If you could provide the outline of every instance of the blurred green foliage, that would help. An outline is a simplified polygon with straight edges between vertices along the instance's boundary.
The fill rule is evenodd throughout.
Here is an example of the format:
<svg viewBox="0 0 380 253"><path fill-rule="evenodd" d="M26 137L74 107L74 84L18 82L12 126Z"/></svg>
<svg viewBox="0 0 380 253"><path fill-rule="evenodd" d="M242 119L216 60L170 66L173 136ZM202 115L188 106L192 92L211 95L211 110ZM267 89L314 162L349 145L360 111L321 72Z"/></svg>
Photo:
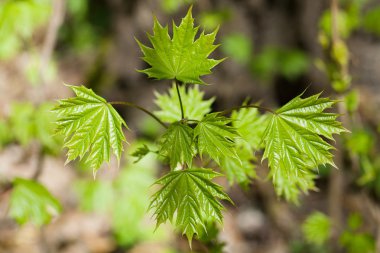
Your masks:
<svg viewBox="0 0 380 253"><path fill-rule="evenodd" d="M11 112L9 117L0 119L0 146L6 145L12 142L17 142L24 146L30 145L31 141L36 140L40 142L45 151L53 153L57 153L61 148L62 139L54 134L55 132L55 123L54 125L55 116L51 111L53 105L49 103L44 103L36 107L27 102L15 102L11 108Z"/></svg>
<svg viewBox="0 0 380 253"><path fill-rule="evenodd" d="M150 186L154 183L157 164L153 154L149 154L136 163L128 160L121 170L116 179L112 181L85 179L81 180L76 183L76 191L77 191L81 208L85 211L105 214L111 216L112 229L118 244L124 246L130 246L140 241L144 241L159 240L165 237L163 233L159 231L153 234L154 227L154 223L147 218L146 214L150 201ZM131 153L137 148L138 142L130 146ZM150 147L152 145L146 144Z"/></svg>
<svg viewBox="0 0 380 253"><path fill-rule="evenodd" d="M307 218L304 222L302 226L302 230L304 235L306 239L309 243L318 245L322 245L328 240L331 233L331 228L332 226L330 220L327 216L320 212L315 212L308 216Z"/></svg>
<svg viewBox="0 0 380 253"><path fill-rule="evenodd" d="M290 242L290 252L293 253L330 253L325 245L320 245L310 244L301 240L295 240Z"/></svg>
<svg viewBox="0 0 380 253"><path fill-rule="evenodd" d="M352 114L353 113L357 111L360 101L360 99L359 94L357 90L354 89L350 91L344 96L344 101L345 107L348 112Z"/></svg>
<svg viewBox="0 0 380 253"><path fill-rule="evenodd" d="M360 155L368 155L374 146L375 141L374 137L371 133L371 132L365 129L354 129L350 135L349 134L346 146L352 153Z"/></svg>
<svg viewBox="0 0 380 253"><path fill-rule="evenodd" d="M337 32L342 38L346 39L349 37L353 30L359 26L359 17L357 8L353 8L348 10L339 10L337 18L338 31ZM332 19L331 12L332 11L329 10L325 11L320 19L319 24L320 29L323 31L324 35L331 39L332 35Z"/></svg>
<svg viewBox="0 0 380 253"><path fill-rule="evenodd" d="M376 147L376 143L378 142L377 136L369 129L361 127L353 130L351 134L346 137L346 141L345 145L349 152L352 158L357 160L359 165L360 173L359 177L357 180L358 185L373 190L376 196L380 197L380 159L377 155Z"/></svg>
<svg viewBox="0 0 380 253"><path fill-rule="evenodd" d="M19 223L22 224L29 222L39 226L43 225L49 222L51 218L57 215L61 210L61 206L57 199L54 198L45 187L34 180L29 180L20 178L16 178L13 183L13 189L11 194L9 215L13 218Z"/></svg>
<svg viewBox="0 0 380 253"><path fill-rule="evenodd" d="M363 232L359 232L360 228L362 225L362 219L360 215L356 213L354 213L349 216L347 223L348 227L342 234L339 241L342 246L343 246L347 253L375 253L375 241L372 235L368 233Z"/></svg>
<svg viewBox="0 0 380 253"><path fill-rule="evenodd" d="M107 41L112 30L111 27L111 22L112 16L109 7L105 1L75 0L67 0L67 18L64 26L62 26L59 32L59 41L58 43L64 51L72 51L76 54L83 54L98 49L99 45L104 46L102 42Z"/></svg>
<svg viewBox="0 0 380 253"><path fill-rule="evenodd" d="M191 4L196 0L160 0L160 4L163 11L169 14L171 14L177 11L178 11L178 9L187 4Z"/></svg>
<svg viewBox="0 0 380 253"><path fill-rule="evenodd" d="M41 143L42 148L47 152L57 154L61 150L62 140L60 136L55 135L55 127L54 120L56 119L55 114L51 112L53 105L49 103L43 103L38 106L35 106L27 102L15 102L12 106L9 118L3 118L0 122L0 130L2 130L0 136L0 144L3 146L11 142L17 142L24 146L30 145L31 141L36 140Z"/></svg>
<svg viewBox="0 0 380 253"><path fill-rule="evenodd" d="M51 0L2 0L0 4L0 59L8 59L14 56L18 52L24 48L30 46L30 40L35 31L48 20L51 12Z"/></svg>
<svg viewBox="0 0 380 253"><path fill-rule="evenodd" d="M238 63L243 64L247 64L252 58L252 50L253 46L251 41L248 37L243 34L239 33L233 33L222 38L221 48L224 53Z"/></svg>
<svg viewBox="0 0 380 253"><path fill-rule="evenodd" d="M378 36L380 36L380 6L377 7L370 10L364 15L363 20L363 28L367 31Z"/></svg>
<svg viewBox="0 0 380 253"><path fill-rule="evenodd" d="M219 10L214 10L201 12L198 19L203 28L208 31L211 31L217 28L222 24L225 22L230 20L232 15L230 10L228 9L223 9Z"/></svg>
<svg viewBox="0 0 380 253"><path fill-rule="evenodd" d="M258 77L265 80L270 80L276 75L282 75L289 80L293 80L301 75L307 71L309 67L310 63L308 56L303 52L299 50L293 49L284 49L272 46L268 46L255 56L251 64L251 68L254 74Z"/></svg>

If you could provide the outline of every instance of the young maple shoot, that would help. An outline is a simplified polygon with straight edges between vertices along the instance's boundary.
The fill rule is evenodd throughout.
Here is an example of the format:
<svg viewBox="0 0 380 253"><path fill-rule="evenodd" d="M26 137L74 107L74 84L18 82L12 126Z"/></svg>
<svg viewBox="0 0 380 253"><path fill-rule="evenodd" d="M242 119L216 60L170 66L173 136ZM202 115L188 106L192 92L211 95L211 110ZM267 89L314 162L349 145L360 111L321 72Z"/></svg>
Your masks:
<svg viewBox="0 0 380 253"><path fill-rule="evenodd" d="M148 35L151 47L144 45L137 40L145 60L151 67L141 71L151 78L170 80L173 84L168 94L156 94L155 102L160 110L153 112L129 102L108 102L85 87L68 86L75 92L76 97L61 100L55 110L58 115L58 132L65 134L65 146L68 150L68 160L83 159L96 172L104 161L110 161L111 149L117 158L120 158L125 140L121 126L128 127L112 105L122 105L134 107L150 115L162 125L166 131L158 140L158 151L152 151L145 145L132 154L140 160L151 151L166 159L171 170L155 183L162 187L153 195L150 207L156 216L157 226L170 220L188 239L190 244L194 235L205 234L207 225L210 221L222 223L222 200L232 201L229 197L213 179L222 175L214 170L219 168L231 184L236 183L247 187L255 175L256 151L264 149L263 160L267 158L269 166L269 177L273 182L277 194L296 204L300 193L315 189L314 182L317 167L326 164L334 165L331 152L332 146L325 139L333 140L333 134L339 134L345 130L337 119L337 114L324 111L338 102L327 98L321 98L319 94L304 99L298 96L276 111L254 104L247 104L221 112L212 112L211 108L214 98L205 100L197 87L189 84L205 84L201 77L207 74L222 60L209 59L209 55L218 47L213 44L218 30L208 34L202 33L196 38L199 28L194 26L191 8L178 26L173 24L172 38L168 32L168 26L163 27L155 17L154 22L153 35ZM258 109L264 110L266 114L260 114Z"/></svg>

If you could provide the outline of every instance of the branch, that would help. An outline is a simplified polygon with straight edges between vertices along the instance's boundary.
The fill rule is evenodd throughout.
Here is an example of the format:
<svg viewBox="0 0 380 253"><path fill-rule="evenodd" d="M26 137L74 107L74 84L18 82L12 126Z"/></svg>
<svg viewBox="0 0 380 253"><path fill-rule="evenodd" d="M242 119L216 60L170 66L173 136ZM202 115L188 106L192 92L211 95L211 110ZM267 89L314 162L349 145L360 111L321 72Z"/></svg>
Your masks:
<svg viewBox="0 0 380 253"><path fill-rule="evenodd" d="M144 112L153 118L165 128L168 128L166 124L158 118L158 117L148 110L140 106L133 103L122 101L112 101L114 102L109 102L109 104L116 105L122 105L135 108L140 110Z"/></svg>

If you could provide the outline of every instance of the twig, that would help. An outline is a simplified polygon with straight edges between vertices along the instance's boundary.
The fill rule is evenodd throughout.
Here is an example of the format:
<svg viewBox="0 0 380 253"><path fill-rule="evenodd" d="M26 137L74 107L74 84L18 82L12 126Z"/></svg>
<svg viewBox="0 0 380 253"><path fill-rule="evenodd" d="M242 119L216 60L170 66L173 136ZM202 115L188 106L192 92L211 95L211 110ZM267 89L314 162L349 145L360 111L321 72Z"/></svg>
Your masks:
<svg viewBox="0 0 380 253"><path fill-rule="evenodd" d="M109 104L116 105L122 105L135 108L140 110L144 112L153 118L165 128L168 128L168 126L155 115L153 113L146 109L140 106L133 103L122 101L112 101L114 102L109 102Z"/></svg>

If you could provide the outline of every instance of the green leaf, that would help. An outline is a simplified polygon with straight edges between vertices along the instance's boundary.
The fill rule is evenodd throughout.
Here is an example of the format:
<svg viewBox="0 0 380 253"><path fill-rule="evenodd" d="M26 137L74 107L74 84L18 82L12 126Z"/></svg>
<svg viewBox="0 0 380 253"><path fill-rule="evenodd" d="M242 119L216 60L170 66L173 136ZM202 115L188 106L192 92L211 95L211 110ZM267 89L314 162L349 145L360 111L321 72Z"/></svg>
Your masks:
<svg viewBox="0 0 380 253"><path fill-rule="evenodd" d="M265 115L259 115L257 108L244 108L233 112L231 116L232 122L232 126L235 127L241 138L236 139L234 150L239 158L237 159L226 156L221 159L220 168L226 175L228 180L231 184L236 182L246 188L253 178L256 176L254 168L255 168L254 163L256 159L253 153L263 147L263 134L268 124L268 117Z"/></svg>
<svg viewBox="0 0 380 253"><path fill-rule="evenodd" d="M95 94L92 90L82 86L69 86L75 93L77 97L60 100L58 106L54 109L57 113L58 117L57 124L57 131L65 136L65 142L64 146L68 148L68 161L75 160L78 156L81 160L87 154L85 161L87 165L93 169L95 173L104 161L110 162L111 148L119 161L123 147L123 142L126 141L122 131L122 125L127 126L115 109L101 97Z"/></svg>
<svg viewBox="0 0 380 253"><path fill-rule="evenodd" d="M237 183L246 189L253 178L257 177L254 169L255 167L252 161L255 161L255 157L253 156L253 152L243 147L239 147L234 149L239 159L232 158L226 156L221 159L220 167L221 171L225 174L230 184Z"/></svg>
<svg viewBox="0 0 380 253"><path fill-rule="evenodd" d="M303 99L298 96L279 109L272 116L269 124L264 134L265 148L263 159L267 158L269 163L270 171L270 175L273 179L276 190L279 195L284 195L287 200L297 201L297 194L299 190L306 191L315 187L312 182L314 177L311 169L316 168L320 165L327 164L334 165L330 151L333 147L321 137L333 140L332 135L346 131L336 119L338 114L322 112L334 105L337 101L330 100L329 98L319 98L320 94L307 98Z"/></svg>
<svg viewBox="0 0 380 253"><path fill-rule="evenodd" d="M242 138L238 140L238 144L245 146L247 149L251 149L252 151L256 151L263 147L263 135L268 124L269 123L267 115L260 115L256 108L243 108L238 111L234 111L231 116L232 122L232 126L236 128L238 132L241 137Z"/></svg>
<svg viewBox="0 0 380 253"><path fill-rule="evenodd" d="M327 216L322 213L318 212L314 212L314 213L307 217L305 221L302 226L302 230L305 237L308 242L313 244L320 245L324 244L329 238L329 237L331 233L331 224L330 220Z"/></svg>
<svg viewBox="0 0 380 253"><path fill-rule="evenodd" d="M199 90L198 86L194 86L188 89L184 86L179 86L179 90L183 104L184 115L187 119L200 120L204 117L204 115L211 111L211 105L214 101L214 98L203 100L204 93ZM175 84L173 85L169 91L169 94L159 94L157 91L155 94L156 98L155 103L160 109L159 111L155 111L154 114L162 120L162 121L171 123L176 121L181 120L181 114L180 105L177 92Z"/></svg>
<svg viewBox="0 0 380 253"><path fill-rule="evenodd" d="M163 136L161 142L161 147L158 154L168 157L171 169L175 169L178 164L182 164L186 163L190 167L191 167L193 155L193 129L187 125L180 122L175 123L171 124Z"/></svg>
<svg viewBox="0 0 380 253"><path fill-rule="evenodd" d="M10 202L10 216L15 219L18 223L23 224L29 221L39 226L48 223L52 217L57 215L61 210L61 206L57 199L54 198L44 186L34 181L20 178L16 178L13 183L14 187L12 191Z"/></svg>
<svg viewBox="0 0 380 253"><path fill-rule="evenodd" d="M205 169L194 168L178 171L172 171L157 181L156 184L162 185L162 188L154 194L150 207L154 212L157 222L157 226L169 220L184 234L186 234L190 244L194 234L200 235L201 231L206 230L206 220L213 220L221 223L223 218L222 215L223 206L218 200L226 200L231 201L227 194L224 192L220 186L212 182L212 179L221 175L209 169Z"/></svg>
<svg viewBox="0 0 380 253"><path fill-rule="evenodd" d="M138 158L133 162L136 163L138 162L148 154L150 153L148 152L152 152L151 151L147 145L145 144L143 144L143 146L138 148L136 151L131 154L131 156Z"/></svg>
<svg viewBox="0 0 380 253"><path fill-rule="evenodd" d="M205 84L200 77L211 73L211 69L222 61L207 58L217 47L214 42L217 30L209 34L202 33L195 41L195 37L198 32L198 27L194 27L194 20L190 8L186 16L182 20L181 24L177 27L173 22L173 34L172 39L168 33L168 26L163 27L155 17L153 30L154 34L148 36L153 48L148 47L137 41L144 55L143 60L152 67L141 71L146 74L151 78L162 79L175 79L184 83Z"/></svg>
<svg viewBox="0 0 380 253"><path fill-rule="evenodd" d="M217 113L213 113L205 116L197 125L194 130L194 137L196 138L196 142L198 150L201 156L206 153L213 159L218 163L220 163L220 158L227 157L234 158L240 160L234 149L235 143L235 138L239 137L238 133L234 127L227 125L232 121L224 116L221 116Z"/></svg>

